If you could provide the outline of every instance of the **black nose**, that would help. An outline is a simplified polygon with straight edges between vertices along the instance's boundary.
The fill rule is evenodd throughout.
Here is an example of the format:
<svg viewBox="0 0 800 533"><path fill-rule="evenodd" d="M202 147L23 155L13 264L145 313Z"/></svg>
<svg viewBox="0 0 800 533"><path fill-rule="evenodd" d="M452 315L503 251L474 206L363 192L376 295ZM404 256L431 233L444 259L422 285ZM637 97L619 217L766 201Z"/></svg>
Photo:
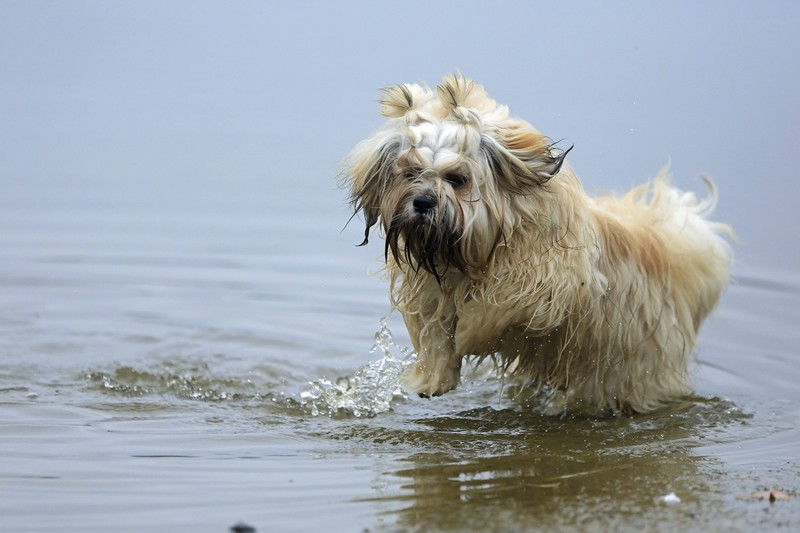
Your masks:
<svg viewBox="0 0 800 533"><path fill-rule="evenodd" d="M428 195L421 195L414 198L413 205L415 212L422 214L426 213L436 207L437 201L435 197Z"/></svg>

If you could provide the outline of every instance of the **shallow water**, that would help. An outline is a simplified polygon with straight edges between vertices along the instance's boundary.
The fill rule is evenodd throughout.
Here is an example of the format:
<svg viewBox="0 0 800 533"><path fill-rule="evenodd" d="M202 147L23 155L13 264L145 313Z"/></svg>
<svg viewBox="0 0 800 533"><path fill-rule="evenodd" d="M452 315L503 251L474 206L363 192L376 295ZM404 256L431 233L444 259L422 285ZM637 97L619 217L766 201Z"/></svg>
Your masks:
<svg viewBox="0 0 800 533"><path fill-rule="evenodd" d="M357 227L343 233L323 209L283 230L288 214L131 207L124 209L57 196L47 204L32 197L15 199L0 215L0 434L0 508L4 531L224 531L241 522L262 531L431 531L517 531L552 526L565 530L636 530L795 528L800 522L799 500L769 502L746 497L769 486L796 492L800 473L800 368L796 344L800 297L799 280L736 267L737 280L702 333L696 374L697 396L654 415L604 420L542 416L524 393L500 381L488 366L468 371L463 388L433 401L406 396L397 388L397 374L410 355L408 339L397 316L381 321L388 308L384 284L363 272L375 250L355 250ZM662 501L673 492L680 503Z"/></svg>
<svg viewBox="0 0 800 533"><path fill-rule="evenodd" d="M800 530L800 264L797 159L800 80L797 2L624 2L506 2L489 10L485 2L261 2L78 2L0 2L0 432L0 532L226 532L237 523L266 531L743 531ZM542 416L535 400L494 376L489 366L468 372L463 388L428 402L397 390L397 373L411 354L401 319L388 313L387 286L366 270L377 270L381 243L355 248L363 237L358 220L341 230L350 215L334 182L337 162L379 123L375 90L400 82L435 82L456 68L473 77L501 102L563 146L575 145L568 158L589 190L625 190L670 161L678 186L702 192L697 173L708 172L721 190L716 217L737 231L735 282L700 334L694 398L653 415L603 420ZM772 503L752 496L775 485L791 495Z"/></svg>

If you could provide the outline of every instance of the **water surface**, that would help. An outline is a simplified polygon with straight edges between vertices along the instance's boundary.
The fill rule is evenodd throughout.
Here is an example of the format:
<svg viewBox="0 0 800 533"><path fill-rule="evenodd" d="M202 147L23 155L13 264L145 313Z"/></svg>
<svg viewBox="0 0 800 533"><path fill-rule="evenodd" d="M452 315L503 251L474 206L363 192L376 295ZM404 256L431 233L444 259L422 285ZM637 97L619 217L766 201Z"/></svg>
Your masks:
<svg viewBox="0 0 800 533"><path fill-rule="evenodd" d="M158 531L223 532L240 523L265 531L721 531L800 530L800 334L800 254L796 144L800 134L799 4L792 2L559 3L450 1L364 2L74 2L0 2L0 385L0 530L12 532ZM386 285L375 272L382 249L379 239L362 249L359 220L342 229L350 215L336 182L337 162L378 124L376 89L397 82L435 82L457 68L482 83L493 96L553 139L575 146L568 157L589 190L621 191L650 177L669 160L678 186L702 192L697 174L707 172L721 189L717 217L736 229L734 283L700 334L695 373L696 396L653 415L603 420L542 416L534 400L482 367L466 374L464 387L434 401L405 396L397 388L397 374L411 353L401 318L390 314ZM775 485L791 496L772 503L754 496Z"/></svg>
<svg viewBox="0 0 800 533"><path fill-rule="evenodd" d="M206 213L201 211L70 209L54 201L47 209L7 208L1 216L0 311L0 453L3 457L0 506L7 531L165 530L222 531L241 521L263 531L339 530L512 531L548 526L570 529L736 529L792 527L800 523L797 500L771 503L746 497L771 486L797 491L800 400L795 330L800 293L796 279L777 279L743 269L701 336L695 397L654 415L602 420L538 415L534 401L496 377L489 366L469 371L464 387L434 401L405 396L397 387L397 375L410 354L408 339L397 316L381 322L388 309L383 282L365 273L364 257L329 220L311 218L278 232L287 214ZM674 492L680 504L661 501Z"/></svg>

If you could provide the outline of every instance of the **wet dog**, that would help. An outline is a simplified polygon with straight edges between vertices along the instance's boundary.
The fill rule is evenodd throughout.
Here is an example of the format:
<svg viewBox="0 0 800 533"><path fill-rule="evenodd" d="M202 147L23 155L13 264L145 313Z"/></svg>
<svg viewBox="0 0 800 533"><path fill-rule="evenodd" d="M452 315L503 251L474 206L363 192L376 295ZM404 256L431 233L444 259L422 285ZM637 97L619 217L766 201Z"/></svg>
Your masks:
<svg viewBox="0 0 800 533"><path fill-rule="evenodd" d="M565 159L570 149L562 150L528 123L511 117L506 106L496 104L481 86L459 74L445 77L434 91L414 84L400 84L382 91L380 111L389 121L354 149L345 160L343 177L355 210L366 222L364 245L374 225L382 227L392 303L403 313L418 359L403 377L404 388L425 396L438 396L458 386L463 357L496 357L505 370L560 395L563 409L595 415L650 411L692 392L687 372L699 327L717 303L727 283L731 256L727 226L706 219L717 200L716 188L709 179L710 197L702 201L671 186L666 172L622 196L589 197Z"/></svg>

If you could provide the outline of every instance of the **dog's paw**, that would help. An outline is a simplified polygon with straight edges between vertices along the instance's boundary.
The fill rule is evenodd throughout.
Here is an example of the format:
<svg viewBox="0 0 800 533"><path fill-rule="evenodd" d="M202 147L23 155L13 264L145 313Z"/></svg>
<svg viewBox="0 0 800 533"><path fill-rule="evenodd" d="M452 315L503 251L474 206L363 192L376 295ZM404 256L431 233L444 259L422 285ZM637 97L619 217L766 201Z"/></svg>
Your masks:
<svg viewBox="0 0 800 533"><path fill-rule="evenodd" d="M459 385L460 377L460 368L440 367L431 370L426 368L418 362L416 362L404 372L401 378L401 387L408 392L415 393L422 397L428 397L439 396L451 390L455 389Z"/></svg>

